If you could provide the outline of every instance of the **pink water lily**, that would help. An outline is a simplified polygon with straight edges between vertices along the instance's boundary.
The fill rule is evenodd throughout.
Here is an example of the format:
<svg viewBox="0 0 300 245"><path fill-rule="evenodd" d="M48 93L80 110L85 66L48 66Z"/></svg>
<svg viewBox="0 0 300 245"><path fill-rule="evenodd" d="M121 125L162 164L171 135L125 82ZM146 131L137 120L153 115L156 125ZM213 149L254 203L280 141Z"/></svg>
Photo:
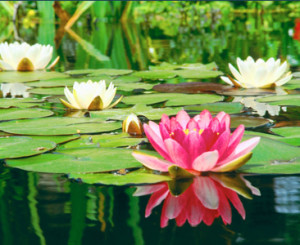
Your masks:
<svg viewBox="0 0 300 245"><path fill-rule="evenodd" d="M241 201L238 195L239 194L250 200L254 194L260 196L260 191L256 188L248 181L241 176L228 177L222 174L214 174L216 175L199 176L195 177L189 187L184 192L179 195L174 195L170 189L170 185L166 182L152 185L138 186L133 196L142 196L151 194L151 196L146 207L145 217L149 217L155 207L163 203L160 224L162 228L167 226L170 219L175 219L178 226L182 226L187 221L191 226L195 226L202 222L210 226L217 217L222 218L224 224L230 224L232 220L231 204L236 209L243 219L245 219L245 210Z"/></svg>
<svg viewBox="0 0 300 245"><path fill-rule="evenodd" d="M208 171L217 172L223 172L234 171L246 163L252 156L251 150L258 144L260 137L255 137L240 143L244 132L244 125L239 125L231 135L230 126L230 116L224 112L220 112L217 116L213 118L209 111L205 110L198 115L192 118L183 109L174 117L170 118L166 115L162 116L161 122L157 124L151 121L147 124L144 124L144 131L149 141L154 148L164 159L137 152L133 152L133 156L146 167L155 170L166 172L171 165L176 165L195 174Z"/></svg>

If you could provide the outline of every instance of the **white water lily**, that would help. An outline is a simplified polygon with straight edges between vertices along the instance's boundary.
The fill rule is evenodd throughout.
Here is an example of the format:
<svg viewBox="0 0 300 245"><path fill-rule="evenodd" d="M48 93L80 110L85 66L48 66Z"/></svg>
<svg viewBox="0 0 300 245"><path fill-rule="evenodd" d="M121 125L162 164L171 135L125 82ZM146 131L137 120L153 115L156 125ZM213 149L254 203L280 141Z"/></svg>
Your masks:
<svg viewBox="0 0 300 245"><path fill-rule="evenodd" d="M229 62L229 68L235 78L221 76L221 79L225 82L231 85L236 87L251 88L268 88L276 86L280 86L284 84L289 81L292 77L291 72L287 72L288 65L286 61L281 64L280 58L275 61L275 58L271 58L266 61L259 59L255 62L252 57L249 57L244 61L237 57L237 64L239 71L237 71Z"/></svg>
<svg viewBox="0 0 300 245"><path fill-rule="evenodd" d="M73 86L73 94L66 86L64 90L65 95L69 102L69 103L62 99L60 99L63 104L67 107L73 109L101 110L113 107L120 102L123 97L122 96L112 104L111 103L116 93L116 89L111 82L106 90L106 84L105 80L101 80L98 82L92 82L90 79L86 82L80 82L82 83L75 82Z"/></svg>
<svg viewBox="0 0 300 245"><path fill-rule="evenodd" d="M7 42L3 43L0 43L0 67L5 70L29 71L44 69L50 61L52 59L53 47L49 45L34 44L32 46L25 42L21 43L16 42L9 44ZM57 57L51 66L55 65L59 58Z"/></svg>

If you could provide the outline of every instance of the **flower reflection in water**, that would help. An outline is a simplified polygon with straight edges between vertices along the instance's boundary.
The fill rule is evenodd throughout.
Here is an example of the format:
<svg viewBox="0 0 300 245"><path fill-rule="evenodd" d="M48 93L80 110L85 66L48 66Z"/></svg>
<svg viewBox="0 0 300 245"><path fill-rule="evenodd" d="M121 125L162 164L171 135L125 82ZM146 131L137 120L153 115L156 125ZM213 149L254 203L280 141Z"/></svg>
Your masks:
<svg viewBox="0 0 300 245"><path fill-rule="evenodd" d="M22 83L3 83L0 85L0 89L2 93L3 97L10 97L14 98L19 97L28 98L29 96L29 92L26 91L31 88L27 86Z"/></svg>
<svg viewBox="0 0 300 245"><path fill-rule="evenodd" d="M198 176L190 179L183 179L151 185L148 185L137 187L134 196L142 196L152 194L148 202L145 213L146 218L150 216L153 209L154 208L163 202L160 224L162 228L167 226L170 219L175 219L178 226L182 226L187 221L192 226L196 226L202 222L210 226L216 218L221 217L225 225L231 223L232 219L231 204L236 209L243 219L245 219L245 210L241 201L238 195L239 194L250 200L254 194L260 196L260 191L256 188L252 186L250 182L244 179L242 175L232 174L211 174Z"/></svg>

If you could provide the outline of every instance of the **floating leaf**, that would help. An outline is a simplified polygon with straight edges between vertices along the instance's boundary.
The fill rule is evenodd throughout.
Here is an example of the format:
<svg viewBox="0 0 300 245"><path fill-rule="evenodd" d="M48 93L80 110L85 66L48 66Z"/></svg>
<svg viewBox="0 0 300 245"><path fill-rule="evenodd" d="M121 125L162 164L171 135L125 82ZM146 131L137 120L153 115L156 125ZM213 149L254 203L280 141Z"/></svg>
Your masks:
<svg viewBox="0 0 300 245"><path fill-rule="evenodd" d="M156 93L154 94L148 94L132 96L128 96L123 99L123 103L130 104L144 104L149 105L161 102L167 101L165 105L168 106L194 105L198 104L209 103L220 101L224 98L221 96L208 94L190 95L181 94L173 93L166 93L164 94L160 93Z"/></svg>
<svg viewBox="0 0 300 245"><path fill-rule="evenodd" d="M293 146L271 139L261 137L260 143L254 148L252 157L240 170L241 172L260 173L283 174L291 174L300 173L300 152L298 147ZM251 138L249 135L243 138Z"/></svg>
<svg viewBox="0 0 300 245"><path fill-rule="evenodd" d="M48 87L50 88L46 87L48 88L34 88L27 91L32 94L51 95L64 95L64 88L62 87ZM72 92L72 87L70 87L68 88L71 89Z"/></svg>
<svg viewBox="0 0 300 245"><path fill-rule="evenodd" d="M138 104L130 108L122 109L115 109L99 111L91 111L90 114L91 118L98 118L104 120L110 119L121 120L125 120L129 114L133 113L137 115L144 116L151 120L157 120L161 118L162 114L173 115L177 114L182 108L183 107L167 108L153 108L149 106Z"/></svg>
<svg viewBox="0 0 300 245"><path fill-rule="evenodd" d="M300 106L300 94L290 94L292 95L287 95L269 96L257 99L260 102L266 102L272 105L283 105L288 106L286 105Z"/></svg>
<svg viewBox="0 0 300 245"><path fill-rule="evenodd" d="M134 91L132 90L136 89L151 90L153 86L153 84L141 83L127 83L129 84L124 83L118 84L120 83L114 83L118 90L127 91Z"/></svg>
<svg viewBox="0 0 300 245"><path fill-rule="evenodd" d="M93 70L93 72L92 72L87 76L96 76L101 75L116 76L125 75L129 74L133 72L132 70L118 69L95 69L97 70Z"/></svg>
<svg viewBox="0 0 300 245"><path fill-rule="evenodd" d="M218 71L200 70L196 70L190 69L192 70L175 70L174 72L175 74L184 78L196 79L200 79L211 78L219 76L223 74L223 72Z"/></svg>
<svg viewBox="0 0 300 245"><path fill-rule="evenodd" d="M57 72L36 71L32 72L22 72L10 71L6 71L4 72L0 72L0 80L1 82L14 83L18 83L35 81L42 80L57 78L63 78L68 77L66 74Z"/></svg>
<svg viewBox="0 0 300 245"><path fill-rule="evenodd" d="M10 136L8 137L0 137L0 159L17 158L31 156L43 153L44 152L54 149L56 146L56 144L50 140L36 139L28 137Z"/></svg>
<svg viewBox="0 0 300 245"><path fill-rule="evenodd" d="M245 116L233 116L235 115L231 116L231 128L235 128L242 124L247 128L252 128L261 127L266 125L270 123L271 123L270 120L263 118L259 117Z"/></svg>
<svg viewBox="0 0 300 245"><path fill-rule="evenodd" d="M150 66L149 69L154 71L157 70L176 70L180 69L191 70L216 70L217 68L217 66L215 62L207 63L209 64L195 63L190 63L182 64L176 65L178 64L171 64L166 62L162 62L159 66Z"/></svg>
<svg viewBox="0 0 300 245"><path fill-rule="evenodd" d="M25 108L36 107L41 105L41 102L45 102L43 100L39 100L30 98L0 98L0 108L10 108L14 107Z"/></svg>
<svg viewBox="0 0 300 245"><path fill-rule="evenodd" d="M133 73L133 76L136 76L142 78L146 80L160 80L173 78L177 75L173 72L175 71L141 71Z"/></svg>
<svg viewBox="0 0 300 245"><path fill-rule="evenodd" d="M95 147L93 148L74 148L59 150L55 154L51 153L43 154L35 157L12 160L7 160L6 163L11 167L18 168L29 171L53 173L79 173L102 172L114 171L121 169L137 168L143 166L133 158L131 154L133 150L117 148L103 148Z"/></svg>
<svg viewBox="0 0 300 245"><path fill-rule="evenodd" d="M39 108L33 109L24 109L14 108L10 108L8 109L1 109L0 112L0 121L9 120L20 119L33 118L46 117L50 116L54 114L52 111L43 109L37 109Z"/></svg>
<svg viewBox="0 0 300 245"><path fill-rule="evenodd" d="M96 119L84 118L68 118L50 117L52 118L28 119L20 120L16 121L12 121L0 123L0 130L7 132L16 134L31 135L62 135L81 134L94 133L107 132L121 128L121 124L116 122L104 122Z"/></svg>
<svg viewBox="0 0 300 245"><path fill-rule="evenodd" d="M204 104L197 106L185 106L184 109L188 111L195 111L199 112L205 110L205 109L210 111L212 113L217 113L223 111L229 114L240 113L242 110L244 106L240 103L232 102L218 102L216 103Z"/></svg>
<svg viewBox="0 0 300 245"><path fill-rule="evenodd" d="M128 76L120 76L114 79L113 82L114 84L131 83L136 83L141 82L142 79L138 77L130 75Z"/></svg>
<svg viewBox="0 0 300 245"><path fill-rule="evenodd" d="M222 91L219 91L217 92L223 95L234 96L254 96L261 95L276 94L276 90L272 89L251 88L247 89L241 88L236 88L232 87L231 91L230 89Z"/></svg>
<svg viewBox="0 0 300 245"><path fill-rule="evenodd" d="M169 93L182 93L195 94L208 92L208 93L212 92L221 93L228 90L232 90L232 87L220 84L215 83L201 82L185 82L187 83L171 84L160 84L153 86L153 90L160 92Z"/></svg>
<svg viewBox="0 0 300 245"><path fill-rule="evenodd" d="M124 133L120 134L112 134L90 135L84 135L80 137L80 139L68 143L63 145L63 148L87 147L93 147L97 146L104 147L113 147L130 146L134 146L140 143L146 139L144 138L138 138L130 137L127 133Z"/></svg>
<svg viewBox="0 0 300 245"><path fill-rule="evenodd" d="M163 175L153 174L138 170L139 171L134 171L127 174L122 175L118 174L108 174L104 173L88 174L78 174L74 173L69 175L69 178L79 180L79 178L82 182L90 184L96 184L115 185L119 186L123 185L142 184L152 184L166 181L170 181L171 179L170 177Z"/></svg>
<svg viewBox="0 0 300 245"><path fill-rule="evenodd" d="M293 90L291 89L296 89L300 88L300 79L294 79L292 80L291 80L287 83L282 86L284 89L289 89Z"/></svg>

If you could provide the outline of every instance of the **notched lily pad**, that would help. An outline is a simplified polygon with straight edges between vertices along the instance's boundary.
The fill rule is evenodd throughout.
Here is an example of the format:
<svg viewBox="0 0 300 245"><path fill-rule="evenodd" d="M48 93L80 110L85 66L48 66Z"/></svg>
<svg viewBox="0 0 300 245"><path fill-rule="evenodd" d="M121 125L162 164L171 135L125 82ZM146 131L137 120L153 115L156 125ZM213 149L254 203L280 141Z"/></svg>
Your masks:
<svg viewBox="0 0 300 245"><path fill-rule="evenodd" d="M140 72L135 72L134 71L133 76L139 77L146 80L161 80L173 78L177 75L173 72L175 71L138 71Z"/></svg>
<svg viewBox="0 0 300 245"><path fill-rule="evenodd" d="M41 106L42 104L40 103L44 102L43 100L39 100L31 98L0 98L0 108L11 108L15 107L22 108L27 108Z"/></svg>
<svg viewBox="0 0 300 245"><path fill-rule="evenodd" d="M261 117L243 116L233 116L235 115L231 116L231 128L235 128L242 124L246 127L244 128L255 128L265 126L271 123L271 121L267 119Z"/></svg>
<svg viewBox="0 0 300 245"><path fill-rule="evenodd" d="M26 109L14 108L11 108L7 109L1 109L0 112L0 121L11 120L20 119L37 118L46 117L50 116L54 114L52 111L43 109L36 108L32 109Z"/></svg>
<svg viewBox="0 0 300 245"><path fill-rule="evenodd" d="M300 94L291 94L287 95L283 95L273 96L269 96L257 99L257 101L261 102L265 102L270 104L273 105L282 105L286 106L290 105L291 106L300 106Z"/></svg>
<svg viewBox="0 0 300 245"><path fill-rule="evenodd" d="M15 134L32 135L66 135L79 134L96 133L107 132L115 130L121 128L121 123L117 122L106 122L95 119L85 118L66 118L53 117L49 118L31 119L27 119L16 121L12 121L0 123L0 130L11 133Z"/></svg>
<svg viewBox="0 0 300 245"><path fill-rule="evenodd" d="M219 101L220 101L224 98L222 96L209 94L195 94L189 95L174 93L156 93L154 94L148 94L132 96L128 96L123 99L123 103L130 104L140 104L149 105L166 101L165 105L168 106L194 105L206 103L211 103Z"/></svg>
<svg viewBox="0 0 300 245"><path fill-rule="evenodd" d="M70 173L69 178L79 180L85 183L92 184L116 185L119 186L137 184L152 184L166 181L170 181L172 179L169 177L164 175L152 174L148 172L139 170L137 171L130 172L126 174L109 174L105 173L85 174L71 174Z"/></svg>
<svg viewBox="0 0 300 245"><path fill-rule="evenodd" d="M242 111L244 107L241 103L233 102L215 102L217 103L204 104L197 106L185 106L184 109L188 111L199 112L205 110L205 109L210 111L212 113L217 113L223 111L229 114L239 113L242 112Z"/></svg>
<svg viewBox="0 0 300 245"><path fill-rule="evenodd" d="M68 77L66 74L57 72L36 71L30 72L24 72L10 71L6 71L4 72L0 72L0 80L1 82L14 83L18 83L35 81L48 79L59 78L63 78Z"/></svg>
<svg viewBox="0 0 300 245"><path fill-rule="evenodd" d="M126 169L142 167L142 165L133 158L131 154L133 150L117 148L103 148L96 147L92 148L75 148L59 150L55 154L51 153L43 154L35 157L20 159L6 161L7 165L29 171L52 173L79 173L104 172L115 171L121 169Z"/></svg>
<svg viewBox="0 0 300 245"><path fill-rule="evenodd" d="M36 139L29 137L10 136L8 137L0 137L0 159L7 159L25 157L36 155L49 151L55 148L56 144L50 140Z"/></svg>
<svg viewBox="0 0 300 245"><path fill-rule="evenodd" d="M160 92L167 93L185 93L189 94L208 93L214 92L218 93L222 93L225 91L232 90L232 87L220 84L215 83L201 82L185 82L187 83L171 84L160 84L153 86L153 90Z"/></svg>

